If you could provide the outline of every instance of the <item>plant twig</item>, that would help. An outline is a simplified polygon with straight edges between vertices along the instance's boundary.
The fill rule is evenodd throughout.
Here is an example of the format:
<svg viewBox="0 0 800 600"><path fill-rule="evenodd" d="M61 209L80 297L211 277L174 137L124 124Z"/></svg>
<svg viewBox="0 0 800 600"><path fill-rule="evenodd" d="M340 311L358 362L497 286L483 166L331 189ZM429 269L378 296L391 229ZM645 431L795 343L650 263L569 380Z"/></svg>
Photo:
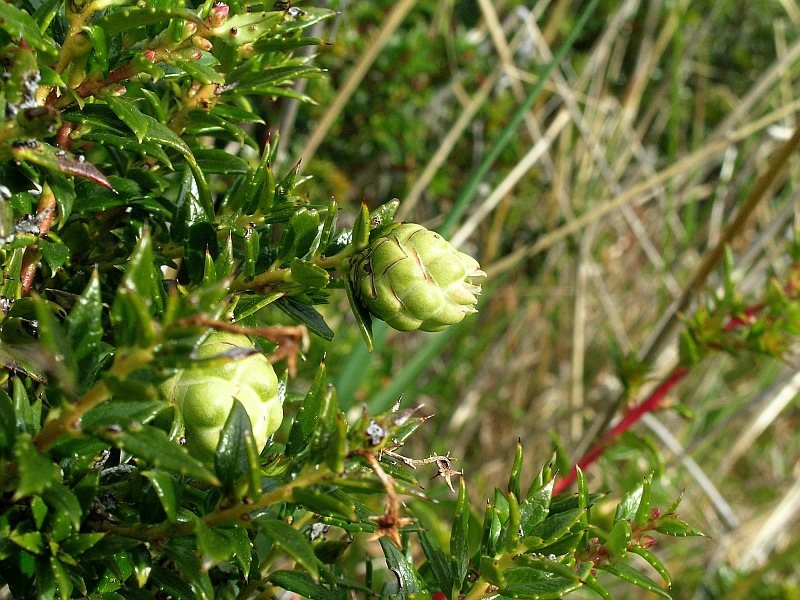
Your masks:
<svg viewBox="0 0 800 600"><path fill-rule="evenodd" d="M578 462L576 466L583 470L595 462L607 449L616 438L629 429L644 415L657 409L661 406L668 392L688 374L688 370L682 366L676 366L667 379L660 384L648 397L638 404L629 407L618 424L606 432L602 437ZM576 478L577 472L574 466L568 474L558 479L555 484L553 494L556 495L564 491Z"/></svg>
<svg viewBox="0 0 800 600"><path fill-rule="evenodd" d="M47 183L42 188L37 209L36 222L39 229L39 237L42 238L46 237L55 216L56 206L56 199L52 190ZM22 297L29 295L41 256L37 245L30 245L25 250L20 274L21 290Z"/></svg>

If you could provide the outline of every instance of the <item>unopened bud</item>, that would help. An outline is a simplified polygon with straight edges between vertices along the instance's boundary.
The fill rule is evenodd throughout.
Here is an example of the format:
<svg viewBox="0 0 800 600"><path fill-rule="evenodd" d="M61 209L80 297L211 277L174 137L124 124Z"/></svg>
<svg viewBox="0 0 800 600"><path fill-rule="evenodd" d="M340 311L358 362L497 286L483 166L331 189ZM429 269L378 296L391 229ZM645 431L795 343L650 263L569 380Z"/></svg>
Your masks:
<svg viewBox="0 0 800 600"><path fill-rule="evenodd" d="M208 20L210 27L214 28L219 26L227 20L229 12L229 6L224 4L217 4L212 9L209 15Z"/></svg>
<svg viewBox="0 0 800 600"><path fill-rule="evenodd" d="M213 46L211 41L204 37L198 35L194 35L191 40L193 45L197 48L203 51L208 52L212 50Z"/></svg>

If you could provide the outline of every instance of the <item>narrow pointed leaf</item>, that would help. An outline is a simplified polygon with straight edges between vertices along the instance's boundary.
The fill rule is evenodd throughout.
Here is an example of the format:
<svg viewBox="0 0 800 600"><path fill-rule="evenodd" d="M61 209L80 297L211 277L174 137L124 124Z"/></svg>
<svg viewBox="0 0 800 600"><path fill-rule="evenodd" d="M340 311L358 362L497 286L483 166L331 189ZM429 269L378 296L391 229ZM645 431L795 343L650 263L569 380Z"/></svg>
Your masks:
<svg viewBox="0 0 800 600"><path fill-rule="evenodd" d="M319 578L318 561L310 544L300 532L282 521L268 520L259 523L259 528L276 546L280 548L310 575L316 582Z"/></svg>
<svg viewBox="0 0 800 600"><path fill-rule="evenodd" d="M387 566L392 573L398 578L398 586L403 598L409 598L409 595L419 593L425 589L425 584L420 576L406 558L394 544L387 537L381 537L379 541L385 557Z"/></svg>
<svg viewBox="0 0 800 600"><path fill-rule="evenodd" d="M112 189L110 182L94 165L71 154L42 142L32 141L28 144L22 144L12 145L11 152L15 160L22 162L29 162L73 176L85 178L107 188Z"/></svg>
<svg viewBox="0 0 800 600"><path fill-rule="evenodd" d="M169 439L166 433L154 427L131 427L120 431L116 428L112 428L96 430L94 434L118 448L126 451L135 456L145 460L155 466L201 480L211 484L218 485L219 481L208 468L191 456L186 450Z"/></svg>
<svg viewBox="0 0 800 600"><path fill-rule="evenodd" d="M119 98L113 96L109 96L104 99L108 105L121 121L125 123L134 134L139 142L141 143L147 134L149 124L145 115L137 109L131 99Z"/></svg>
<svg viewBox="0 0 800 600"><path fill-rule="evenodd" d="M334 337L334 333L325 321L323 316L312 306L308 306L297 302L288 297L282 297L276 303L277 307L300 323L306 326L313 333L324 340L331 341Z"/></svg>
<svg viewBox="0 0 800 600"><path fill-rule="evenodd" d="M450 552L452 564L453 581L454 585L453 590L459 592L466 575L469 562L469 547L468 542L470 510L465 482L462 476L459 483L459 493L451 530L450 547Z"/></svg>
<svg viewBox="0 0 800 600"><path fill-rule="evenodd" d="M169 521L174 524L177 520L178 494L175 486L176 482L172 475L165 471L159 470L151 470L141 472L151 483Z"/></svg>
<svg viewBox="0 0 800 600"><path fill-rule="evenodd" d="M598 566L597 569L607 572L625 581L663 598L671 600L671 595L650 578L633 568L623 562L618 562L612 565Z"/></svg>

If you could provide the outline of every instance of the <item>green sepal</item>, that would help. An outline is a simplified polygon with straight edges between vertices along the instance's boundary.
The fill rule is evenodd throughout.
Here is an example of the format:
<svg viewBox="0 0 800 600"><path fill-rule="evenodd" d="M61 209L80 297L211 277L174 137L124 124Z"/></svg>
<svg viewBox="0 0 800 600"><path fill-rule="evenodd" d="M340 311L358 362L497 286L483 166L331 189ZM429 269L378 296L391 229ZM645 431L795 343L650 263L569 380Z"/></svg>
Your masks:
<svg viewBox="0 0 800 600"><path fill-rule="evenodd" d="M370 230L372 233L371 238L384 233L386 228L392 225L394 217L399 209L400 203L399 199L395 198L372 210L369 215L370 223Z"/></svg>

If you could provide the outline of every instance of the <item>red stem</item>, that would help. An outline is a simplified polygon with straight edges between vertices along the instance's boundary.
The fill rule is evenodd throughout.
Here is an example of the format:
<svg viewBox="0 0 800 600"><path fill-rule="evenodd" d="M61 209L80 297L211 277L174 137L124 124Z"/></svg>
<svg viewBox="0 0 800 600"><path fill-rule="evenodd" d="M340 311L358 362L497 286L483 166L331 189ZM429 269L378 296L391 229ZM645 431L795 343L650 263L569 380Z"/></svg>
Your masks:
<svg viewBox="0 0 800 600"><path fill-rule="evenodd" d="M665 380L646 398L638 404L629 406L619 423L605 433L601 439L578 461L577 466L584 470L598 459L617 437L629 429L645 414L659 408L668 392L688 374L688 369L678 365L673 370L669 377ZM567 475L558 479L554 485L553 496L561 493L576 479L577 471L574 466Z"/></svg>
<svg viewBox="0 0 800 600"><path fill-rule="evenodd" d="M553 496L563 492L574 482L577 476L577 466L583 470L595 462L615 440L619 436L630 428L645 414L658 409L667 393L688 374L688 368L679 365L675 367L669 377L656 388L651 395L637 405L630 405L618 424L606 432L600 440L588 450L566 476L557 479L554 486ZM739 327L752 325L755 321L757 315L766 305L762 303L747 308L741 316L731 318L724 326L724 331L731 331ZM784 288L788 295L794 297L795 286L791 282Z"/></svg>

